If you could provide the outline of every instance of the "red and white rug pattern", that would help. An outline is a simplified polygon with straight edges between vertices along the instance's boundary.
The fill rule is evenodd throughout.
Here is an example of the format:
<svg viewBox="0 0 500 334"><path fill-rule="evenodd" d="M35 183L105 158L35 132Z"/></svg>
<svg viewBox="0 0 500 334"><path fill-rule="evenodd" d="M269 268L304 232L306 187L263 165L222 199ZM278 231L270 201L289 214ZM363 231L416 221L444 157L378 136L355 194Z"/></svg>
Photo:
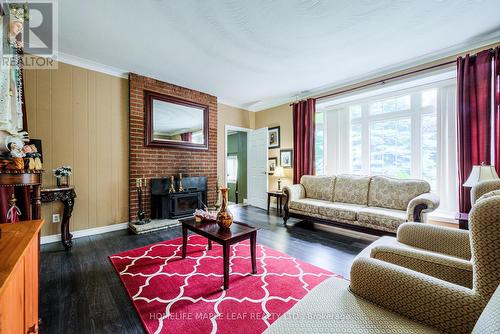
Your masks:
<svg viewBox="0 0 500 334"><path fill-rule="evenodd" d="M182 238L167 241L113 255L110 259L119 275L148 333L232 333L236 332L253 333L261 333L319 283L332 276L341 277L328 271L298 260L285 254L257 244L257 274L251 275L250 247L248 241L233 245L231 252L229 290L223 290L222 247L214 242L212 250L207 250L207 239L197 235L190 235L188 244L186 259L181 259Z"/></svg>

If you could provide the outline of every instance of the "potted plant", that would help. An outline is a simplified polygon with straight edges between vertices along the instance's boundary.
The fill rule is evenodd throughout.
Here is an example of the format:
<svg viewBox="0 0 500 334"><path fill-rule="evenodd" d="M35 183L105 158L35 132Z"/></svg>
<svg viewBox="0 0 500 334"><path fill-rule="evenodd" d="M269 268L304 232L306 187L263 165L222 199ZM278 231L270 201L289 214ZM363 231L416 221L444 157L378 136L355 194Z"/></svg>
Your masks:
<svg viewBox="0 0 500 334"><path fill-rule="evenodd" d="M69 178L72 173L72 169L71 166L63 166L53 170L55 176L57 180L57 186L60 187L69 187Z"/></svg>

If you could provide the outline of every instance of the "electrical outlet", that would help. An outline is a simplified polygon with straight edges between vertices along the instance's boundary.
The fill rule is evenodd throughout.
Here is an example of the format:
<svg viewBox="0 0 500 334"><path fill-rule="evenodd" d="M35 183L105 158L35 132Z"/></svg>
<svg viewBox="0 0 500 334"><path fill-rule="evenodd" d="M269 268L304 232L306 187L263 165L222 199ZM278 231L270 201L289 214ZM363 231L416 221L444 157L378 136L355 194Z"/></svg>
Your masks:
<svg viewBox="0 0 500 334"><path fill-rule="evenodd" d="M52 223L60 223L60 214L53 214L52 221Z"/></svg>

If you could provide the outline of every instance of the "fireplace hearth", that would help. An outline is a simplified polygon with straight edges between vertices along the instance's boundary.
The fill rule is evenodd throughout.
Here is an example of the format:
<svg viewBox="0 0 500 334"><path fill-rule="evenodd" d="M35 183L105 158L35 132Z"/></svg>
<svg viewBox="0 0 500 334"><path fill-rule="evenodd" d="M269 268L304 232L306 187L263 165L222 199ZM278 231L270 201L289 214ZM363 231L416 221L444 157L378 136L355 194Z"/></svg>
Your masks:
<svg viewBox="0 0 500 334"><path fill-rule="evenodd" d="M155 178L151 180L151 219L172 219L186 217L192 215L196 209L202 209L207 198L207 177L201 176L197 177L184 177L182 180L184 191L171 193L169 192L170 186L170 178ZM179 189L178 178L174 182L174 189Z"/></svg>

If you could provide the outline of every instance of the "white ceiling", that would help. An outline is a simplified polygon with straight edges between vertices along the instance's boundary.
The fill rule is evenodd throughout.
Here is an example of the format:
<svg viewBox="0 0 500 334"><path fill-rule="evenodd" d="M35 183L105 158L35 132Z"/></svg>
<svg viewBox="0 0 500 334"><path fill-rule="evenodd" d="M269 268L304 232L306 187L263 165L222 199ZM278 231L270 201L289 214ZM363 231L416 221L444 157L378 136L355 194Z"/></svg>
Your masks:
<svg viewBox="0 0 500 334"><path fill-rule="evenodd" d="M474 47L500 40L500 0L356 0L177 0L65 0L59 2L59 47L62 59L83 59L127 72L133 72L216 95L221 102L255 111L302 96L372 76L435 59Z"/></svg>

